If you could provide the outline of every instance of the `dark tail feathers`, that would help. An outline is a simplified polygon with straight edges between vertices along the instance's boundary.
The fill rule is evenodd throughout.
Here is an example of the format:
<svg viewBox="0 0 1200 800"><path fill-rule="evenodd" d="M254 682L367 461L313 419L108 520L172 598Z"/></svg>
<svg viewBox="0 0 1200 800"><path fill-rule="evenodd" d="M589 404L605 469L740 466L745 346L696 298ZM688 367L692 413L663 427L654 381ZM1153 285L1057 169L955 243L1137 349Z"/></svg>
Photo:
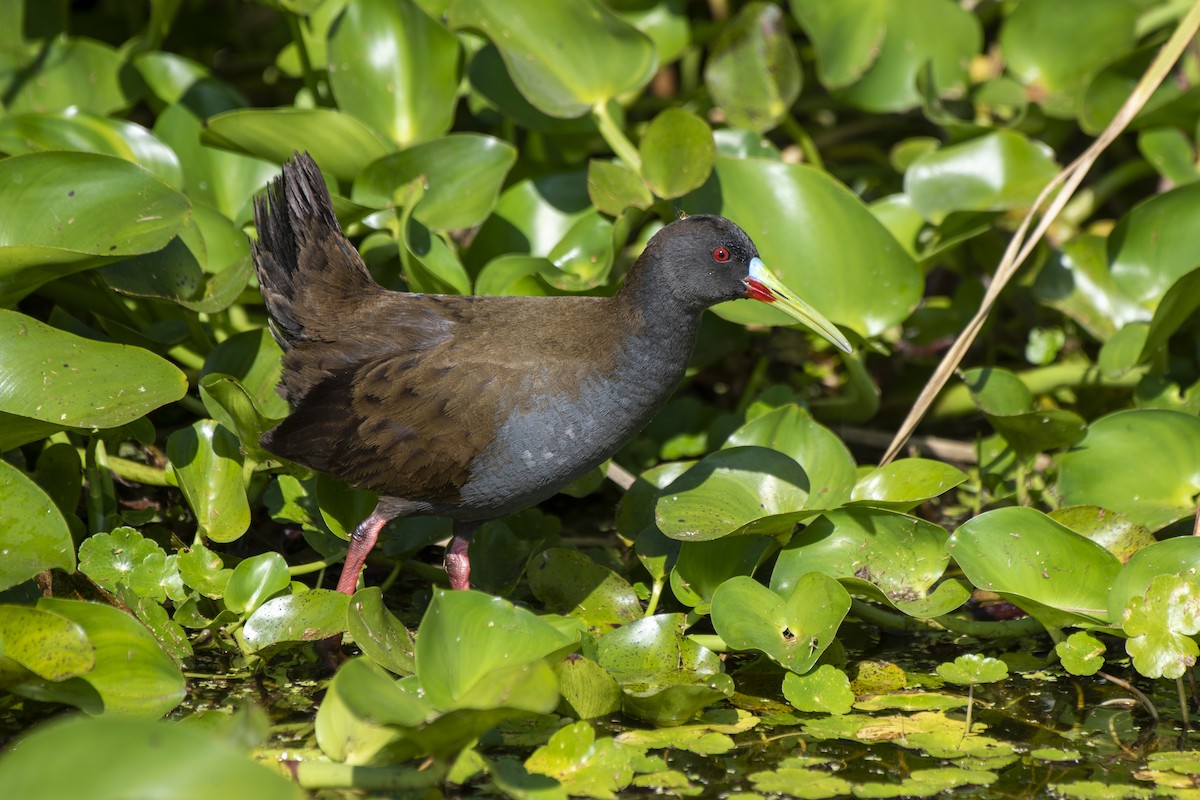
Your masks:
<svg viewBox="0 0 1200 800"><path fill-rule="evenodd" d="M266 194L254 200L254 217L259 239L251 246L256 271L275 337L286 350L290 344L306 339L306 310L299 295L302 285L311 293L323 286L373 283L359 257L346 240L334 213L331 199L320 170L309 154L296 152L291 163L284 164L282 175L271 183ZM349 258L329 258L330 248L348 252ZM331 269L346 273L338 275L327 274Z"/></svg>

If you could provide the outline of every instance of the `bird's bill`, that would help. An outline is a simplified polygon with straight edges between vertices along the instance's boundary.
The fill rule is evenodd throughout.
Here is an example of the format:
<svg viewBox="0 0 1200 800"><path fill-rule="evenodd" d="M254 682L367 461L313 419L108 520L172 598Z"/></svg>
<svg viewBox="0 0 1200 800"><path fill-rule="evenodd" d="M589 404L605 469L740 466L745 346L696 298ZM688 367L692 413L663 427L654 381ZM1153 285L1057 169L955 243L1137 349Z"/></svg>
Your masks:
<svg viewBox="0 0 1200 800"><path fill-rule="evenodd" d="M825 338L841 350L848 353L852 351L850 343L832 322L827 319L808 303L801 299L788 289L778 277L771 272L759 258L755 257L751 261L746 283L747 288L746 297L772 304Z"/></svg>

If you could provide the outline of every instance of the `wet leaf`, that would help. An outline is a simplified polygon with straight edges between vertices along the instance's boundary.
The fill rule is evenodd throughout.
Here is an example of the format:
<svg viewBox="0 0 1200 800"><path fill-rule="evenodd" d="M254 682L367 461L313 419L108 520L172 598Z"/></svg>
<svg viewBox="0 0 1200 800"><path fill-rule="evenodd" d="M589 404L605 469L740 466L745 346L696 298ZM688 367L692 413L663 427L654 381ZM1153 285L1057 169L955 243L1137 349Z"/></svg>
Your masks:
<svg viewBox="0 0 1200 800"><path fill-rule="evenodd" d="M1113 582L1108 598L1110 615L1115 621L1133 598L1144 596L1154 581L1161 576L1170 575L1187 579L1200 574L1200 539L1193 537L1174 537L1147 545L1132 556L1118 574Z"/></svg>
<svg viewBox="0 0 1200 800"><path fill-rule="evenodd" d="M967 480L967 475L949 464L922 458L909 458L898 460L874 469L860 478L854 486L852 496L854 504L899 511L908 511L926 501L941 495Z"/></svg>
<svg viewBox="0 0 1200 800"><path fill-rule="evenodd" d="M552 612L580 617L593 627L607 627L623 624L639 618L642 612L640 602L628 582L611 570L595 562L579 551L562 548L553 548L534 558L527 571L531 592Z"/></svg>
<svg viewBox="0 0 1200 800"><path fill-rule="evenodd" d="M613 798L632 781L631 753L609 737L597 739L591 724L581 721L565 727L556 732L546 744L536 750L524 763L529 772L547 775L557 780L569 795L596 798Z"/></svg>
<svg viewBox="0 0 1200 800"><path fill-rule="evenodd" d="M552 668L557 679L561 696L559 711L567 715L582 720L608 716L620 710L622 693L617 681L595 661L584 656L573 654L555 664Z"/></svg>
<svg viewBox="0 0 1200 800"><path fill-rule="evenodd" d="M57 568L74 573L76 563L75 548L68 525L52 499L20 470L5 461L0 461L0 549L6 554L0 561L0 590L17 585L48 569Z"/></svg>
<svg viewBox="0 0 1200 800"><path fill-rule="evenodd" d="M677 599L685 605L695 608L702 613L707 613L714 592L727 580L736 576L750 576L779 547L774 540L763 536L739 536L709 541L681 542L670 573L670 585Z"/></svg>
<svg viewBox="0 0 1200 800"><path fill-rule="evenodd" d="M716 153L711 130L706 122L690 112L671 107L657 115L646 128L638 145L642 161L642 176L657 196L664 198L680 197L704 184L711 172ZM591 192L591 167L589 167L589 196Z"/></svg>
<svg viewBox="0 0 1200 800"><path fill-rule="evenodd" d="M243 481L243 458L237 439L230 431L211 420L199 420L188 427L178 430L168 438L166 451L173 471L189 505L195 515L199 532L213 542L233 542L245 532L250 524L250 509Z"/></svg>
<svg viewBox="0 0 1200 800"><path fill-rule="evenodd" d="M66 618L51 612L30 607L5 604L0 607L0 686L23 681L31 675L47 681L59 682L84 675L95 667L95 650L81 626Z"/></svg>
<svg viewBox="0 0 1200 800"><path fill-rule="evenodd" d="M1066 670L1073 675L1088 676L1095 674L1104 664L1105 647L1101 641L1084 631L1079 631L1074 633L1065 640L1057 643L1055 647L1055 652Z"/></svg>
<svg viewBox="0 0 1200 800"><path fill-rule="evenodd" d="M784 696L798 711L839 715L849 713L855 698L845 673L831 665L825 664L808 674L800 675L789 671L784 675L782 689Z"/></svg>
<svg viewBox="0 0 1200 800"><path fill-rule="evenodd" d="M379 665L398 675L407 675L415 673L415 648L412 636L406 627L384 604L381 589L377 587L367 587L355 593L350 601L347 613L347 628L356 645L362 650L364 655Z"/></svg>
<svg viewBox="0 0 1200 800"><path fill-rule="evenodd" d="M245 559L235 567L225 586L224 601L227 608L237 614L246 616L252 613L271 597L284 590L291 584L287 565L282 556L274 552L268 552Z"/></svg>
<svg viewBox="0 0 1200 800"><path fill-rule="evenodd" d="M705 83L714 102L724 113L730 126L765 132L776 126L801 93L802 75L798 55L781 8L773 3L752 2L741 9L735 17L723 27L709 55L704 74Z"/></svg>
<svg viewBox="0 0 1200 800"><path fill-rule="evenodd" d="M1000 660L976 654L967 654L956 658L954 662L940 664L937 668L937 674L948 682L960 685L974 685L997 682L1006 679L1009 673L1006 664Z"/></svg>
<svg viewBox="0 0 1200 800"><path fill-rule="evenodd" d="M342 632L346 629L346 611L349 600L346 594L326 589L311 589L300 594L286 595L270 599L258 607L248 618L242 631L245 642L252 652L282 643L318 641Z"/></svg>
<svg viewBox="0 0 1200 800"><path fill-rule="evenodd" d="M1148 678L1179 679L1196 663L1200 648L1193 637L1200 632L1200 585L1193 580L1171 575L1164 575L1153 579L1144 597L1132 597L1121 613L1121 626L1129 637L1125 645L1137 671Z"/></svg>

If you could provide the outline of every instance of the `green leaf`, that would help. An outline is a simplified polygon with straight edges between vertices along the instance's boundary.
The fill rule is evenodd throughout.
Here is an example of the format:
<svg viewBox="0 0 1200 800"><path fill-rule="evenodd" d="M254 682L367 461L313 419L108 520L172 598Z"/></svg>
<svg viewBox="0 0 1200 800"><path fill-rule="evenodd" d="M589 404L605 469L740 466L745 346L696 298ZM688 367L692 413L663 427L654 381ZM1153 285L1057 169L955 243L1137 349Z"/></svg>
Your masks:
<svg viewBox="0 0 1200 800"><path fill-rule="evenodd" d="M186 550L178 553L177 562L181 578L186 585L207 597L214 599L223 597L232 571L223 567L223 562L219 556L201 543L196 543Z"/></svg>
<svg viewBox="0 0 1200 800"><path fill-rule="evenodd" d="M578 551L561 548L551 548L534 558L527 571L530 591L553 613L567 614L579 617L594 627L616 626L638 619L642 613L641 605L631 586L622 577Z"/></svg>
<svg viewBox="0 0 1200 800"><path fill-rule="evenodd" d="M56 720L36 728L0 760L0 783L12 797L170 797L179 800L201 800L214 797L253 797L257 800L299 800L307 795L300 787L276 772L252 760L241 746L185 724L118 717L90 719L76 717Z"/></svg>
<svg viewBox="0 0 1200 800"><path fill-rule="evenodd" d="M724 113L730 126L764 132L773 129L787 113L801 92L802 76L798 55L780 6L765 2L751 2L723 27L711 50L704 72L705 83L714 102Z"/></svg>
<svg viewBox="0 0 1200 800"><path fill-rule="evenodd" d="M123 527L108 533L95 534L84 541L79 548L79 569L98 585L115 594L119 585L126 586L139 596L152 598L162 603L170 594L172 599L180 602L185 599L180 574L174 558L170 558L157 543L144 537L133 528Z"/></svg>
<svg viewBox="0 0 1200 800"><path fill-rule="evenodd" d="M176 707L185 697L185 682L177 666L163 651L143 625L131 616L110 606L72 600L44 598L37 603L38 609L65 617L82 628L95 652L95 667L85 675L59 682L33 680L8 688L14 693L44 702L60 702L73 705L92 715L108 713L158 717Z"/></svg>
<svg viewBox="0 0 1200 800"><path fill-rule="evenodd" d="M817 72L823 85L831 89L843 88L859 80L878 57L880 47L887 32L887 0L847 0L834 4L813 0L791 0L792 12L816 48Z"/></svg>
<svg viewBox="0 0 1200 800"><path fill-rule="evenodd" d="M110 45L89 39L68 37L64 35L48 39L44 44L30 45L22 59L25 63L21 65L22 80L12 82L5 103L7 113L64 111L73 107L100 115L106 115L128 106L137 100L136 94L125 92L121 73L125 63L121 53Z"/></svg>
<svg viewBox="0 0 1200 800"><path fill-rule="evenodd" d="M1104 66L1131 51L1136 41L1136 27L1139 12L1137 4L1128 0L1097 0L1084 6L1064 6L1054 0L1032 0L1015 5L1000 28L999 41L1009 70L1027 84L1027 90L1050 116L1071 119L1079 110L1082 93L1092 76Z"/></svg>
<svg viewBox="0 0 1200 800"><path fill-rule="evenodd" d="M227 430L236 432L241 448L246 455L257 461L266 461L276 458L262 447L259 440L266 431L279 421L266 418L258 408L254 400L236 378L219 373L208 373L199 382L200 396L211 416Z"/></svg>
<svg viewBox="0 0 1200 800"><path fill-rule="evenodd" d="M1190 578L1200 574L1200 538L1186 536L1171 538L1149 544L1132 555L1124 565L1114 581L1109 596L1109 612L1113 619L1117 619L1133 598L1144 596L1155 579L1165 575L1172 575L1183 578Z"/></svg>
<svg viewBox="0 0 1200 800"><path fill-rule="evenodd" d="M288 588L290 584L290 577L286 562L280 554L273 552L267 552L243 560L234 568L225 587L224 603L228 609L236 614L244 616L251 614L271 597Z"/></svg>
<svg viewBox="0 0 1200 800"><path fill-rule="evenodd" d="M663 198L677 198L703 185L710 175L715 160L716 152L711 129L703 119L683 109L669 108L659 113L646 128L638 145L642 163L642 175L655 194ZM591 191L592 168L589 167L589 195Z"/></svg>
<svg viewBox="0 0 1200 800"><path fill-rule="evenodd" d="M655 200L640 176L619 161L606 161L592 158L589 162L587 181L588 195L592 203L602 212L614 217L618 216L627 208L648 209Z"/></svg>
<svg viewBox="0 0 1200 800"><path fill-rule="evenodd" d="M1179 278L1164 294L1155 311L1145 338L1145 342L1137 361L1145 362L1157 352L1165 347L1170 337L1193 319L1196 311L1200 306L1200 269L1195 269Z"/></svg>
<svg viewBox="0 0 1200 800"><path fill-rule="evenodd" d="M270 599L258 607L250 616L242 630L245 641L252 652L282 643L318 641L342 632L346 629L346 613L349 597L343 593L326 589L311 589L300 594L286 595Z"/></svg>
<svg viewBox="0 0 1200 800"><path fill-rule="evenodd" d="M962 143L950 145L918 157L904 174L905 193L912 199L913 207L931 222L940 223L948 214L958 211L1002 211L1029 207L1058 171L1051 148L1014 131L1002 129Z"/></svg>
<svg viewBox="0 0 1200 800"><path fill-rule="evenodd" d="M800 674L807 672L835 639L837 631L850 607L850 597L837 581L814 571L801 576L783 596L747 577L733 577L716 590L712 602L712 620L715 630L730 647L739 650L758 650L788 670Z"/></svg>
<svg viewBox="0 0 1200 800"><path fill-rule="evenodd" d="M416 649L416 665L426 697L434 707L445 710L459 708L470 694L485 689L495 670L515 668L535 662L574 646L572 639L536 616L501 599L472 591L436 591L418 630ZM552 710L558 699L556 691L542 714Z"/></svg>
<svg viewBox="0 0 1200 800"><path fill-rule="evenodd" d="M556 269L545 272L542 276L553 287L566 291L581 291L601 285L607 278L614 260L613 233L613 223L594 210L578 219L546 256Z"/></svg>
<svg viewBox="0 0 1200 800"><path fill-rule="evenodd" d="M560 118L577 117L618 96L642 88L651 78L657 65L654 45L649 39L596 0L559 0L551 5L537 0L513 0L500 6L487 0L452 0L448 17L452 27L481 30L499 49L513 81L527 99L542 112Z"/></svg>
<svg viewBox="0 0 1200 800"><path fill-rule="evenodd" d="M538 748L525 762L526 769L533 773L538 773L555 778L569 795L596 798L613 798L632 781L632 753L608 737L596 739L594 730L589 723L581 721L559 729L546 744Z"/></svg>
<svg viewBox="0 0 1200 800"><path fill-rule="evenodd" d="M1120 512L1139 524L1154 530L1195 513L1196 496L1200 491L1200 419L1188 414L1162 409L1138 409L1116 412L1091 423L1086 437L1071 450L1058 457L1059 473L1057 488L1063 503L1067 505L1096 505Z"/></svg>
<svg viewBox="0 0 1200 800"><path fill-rule="evenodd" d="M0 561L0 591L15 586L48 569L57 568L70 572L75 570L75 548L68 525L52 499L25 474L7 462L0 460L0 549L6 554Z"/></svg>
<svg viewBox="0 0 1200 800"><path fill-rule="evenodd" d="M1155 308L1175 283L1197 267L1200 237L1194 227L1186 225L1186 219L1200 207L1200 184L1189 184L1152 197L1122 217L1108 238L1108 250L1113 281L1124 294L1148 308Z"/></svg>
<svg viewBox="0 0 1200 800"><path fill-rule="evenodd" d="M347 5L334 24L328 40L328 69L330 86L339 109L352 114L403 147L434 138L448 130L453 120L459 77L460 49L458 39L411 0L358 0Z"/></svg>
<svg viewBox="0 0 1200 800"><path fill-rule="evenodd" d="M243 109L226 112L208 119L202 137L205 143L258 157L278 164L289 160L295 151L307 151L325 173L348 185L368 165L395 150L395 146L355 117L333 109L276 108L272 109Z"/></svg>
<svg viewBox="0 0 1200 800"><path fill-rule="evenodd" d="M1048 262L1039 272L1033 284L1034 293L1040 302L1059 310L1081 325L1095 340L1104 341L1114 334L1117 330L1131 322L1149 320L1150 314L1117 286L1109 269L1105 250L1106 240L1098 236L1084 234L1064 244L1060 252L1052 252Z"/></svg>
<svg viewBox="0 0 1200 800"><path fill-rule="evenodd" d="M940 664L937 668L937 674L948 682L961 685L974 685L997 682L1009 677L1007 665L1001 660L976 654L967 654L956 658L954 662Z"/></svg>
<svg viewBox="0 0 1200 800"><path fill-rule="evenodd" d="M382 591L378 586L365 588L356 592L350 600L346 618L346 627L357 646L362 650L364 655L379 665L398 675L409 675L415 673L415 654L413 638L406 626L389 611L383 603Z"/></svg>
<svg viewBox="0 0 1200 800"><path fill-rule="evenodd" d="M620 710L622 693L617 681L595 661L581 655L573 654L555 664L552 668L557 679L561 696L559 711L578 719L589 719L608 716Z"/></svg>
<svg viewBox="0 0 1200 800"><path fill-rule="evenodd" d="M848 677L843 671L825 663L809 674L801 675L789 671L783 676L782 692L787 701L798 710L804 712L840 715L850 713L856 695L851 691Z"/></svg>
<svg viewBox="0 0 1200 800"><path fill-rule="evenodd" d="M199 533L212 541L231 542L242 536L250 525L250 509L243 481L243 458L235 435L212 420L204 419L177 431L168 437L166 451L172 469L187 502L195 515Z"/></svg>
<svg viewBox="0 0 1200 800"><path fill-rule="evenodd" d="M64 617L50 612L30 607L11 605L0 605L0 687L25 680L31 674L46 681L60 682L86 674L95 667L95 652L83 629L79 625Z"/></svg>
<svg viewBox="0 0 1200 800"><path fill-rule="evenodd" d="M211 374L217 373L234 377L249 394L258 409L269 418L281 419L289 413L289 405L275 390L280 380L282 351L268 330L259 329L238 333L222 341L209 353L199 376L201 380Z"/></svg>
<svg viewBox="0 0 1200 800"><path fill-rule="evenodd" d="M967 480L967 475L951 465L942 462L918 458L908 458L898 460L872 470L858 480L853 489L852 498L855 504L900 511L908 511L926 501L942 495Z"/></svg>
<svg viewBox="0 0 1200 800"><path fill-rule="evenodd" d="M522 253L546 258L578 221L595 212L591 208L587 193L586 176L581 171L555 173L519 181L505 189L493 213L484 223L473 241L466 257L468 268L478 268L496 256L508 253Z"/></svg>
<svg viewBox="0 0 1200 800"><path fill-rule="evenodd" d="M40 376L38 380L0 381L0 412L45 423L53 428L112 428L132 422L159 407L180 399L186 390L186 380L182 372L167 361L141 348L85 339L57 329L19 313L0 309L0 361L12 374ZM15 431L0 435L0 449L7 449L32 439Z"/></svg>
<svg viewBox="0 0 1200 800"><path fill-rule="evenodd" d="M494 208L505 178L517 159L517 151L511 144L492 137L475 134L452 134L385 157L369 165L355 180L352 196L355 201L370 206L386 207L403 200L402 189L413 180L423 179L425 191L413 212L415 218L434 230L457 230L481 224Z"/></svg>
<svg viewBox="0 0 1200 800"><path fill-rule="evenodd" d="M1108 622L1108 593L1120 567L1119 561L1099 545L1060 525L1033 508L1011 507L988 511L963 523L949 539L948 550L975 587L999 593L1047 626L1059 627L1080 623Z"/></svg>
<svg viewBox="0 0 1200 800"><path fill-rule="evenodd" d="M754 240L764 262L789 286L799 289L802 296L828 318L871 337L906 318L922 295L922 277L913 260L860 199L826 173L808 166L757 159L717 158L713 177L702 187L681 200L688 213L717 213L738 223ZM717 314L736 322L762 324L796 324L783 313L749 299L716 306ZM875 290L865 293L860 288L869 285Z"/></svg>
<svg viewBox="0 0 1200 800"><path fill-rule="evenodd" d="M1088 676L1095 674L1104 665L1105 646L1088 632L1079 631L1074 633L1065 640L1057 643L1055 647L1055 652L1066 670L1073 675Z"/></svg>
<svg viewBox="0 0 1200 800"><path fill-rule="evenodd" d="M735 576L748 576L754 574L758 568L778 547L776 540L765 536L734 536L708 541L673 542L678 548L670 573L670 583L672 591L681 603L706 613L715 591L726 581Z"/></svg>
<svg viewBox="0 0 1200 800"><path fill-rule="evenodd" d="M1126 643L1126 649L1133 658L1134 667L1145 677L1176 679L1181 678L1196 662L1200 649L1193 637L1200 632L1200 586L1194 580L1173 575L1165 575L1154 579L1144 597L1132 597L1123 611L1121 617L1122 627L1129 638Z"/></svg>
<svg viewBox="0 0 1200 800"><path fill-rule="evenodd" d="M10 305L40 286L62 276L97 266L106 260L156 251L165 246L187 221L190 209L187 198L146 170L123 159L90 153L55 151L14 156L0 161L0 185L4 185L6 203L22 212L0 217L0 304Z"/></svg>

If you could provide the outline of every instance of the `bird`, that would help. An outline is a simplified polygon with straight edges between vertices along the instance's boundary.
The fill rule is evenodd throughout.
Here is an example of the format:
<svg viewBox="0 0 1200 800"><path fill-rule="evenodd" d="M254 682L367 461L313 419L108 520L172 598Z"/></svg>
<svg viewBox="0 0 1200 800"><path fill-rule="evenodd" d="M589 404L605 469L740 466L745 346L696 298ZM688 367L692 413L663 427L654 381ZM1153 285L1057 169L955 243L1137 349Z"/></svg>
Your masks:
<svg viewBox="0 0 1200 800"><path fill-rule="evenodd" d="M251 250L271 329L283 352L279 392L290 404L291 414L261 436L262 447L280 457L378 494L377 506L351 533L337 591L353 595L366 559L387 521L420 514L450 518L453 532L443 560L451 589L470 588L469 542L481 524L538 504L605 461L654 417L683 377L705 309L720 302L746 297L774 305L848 353L852 348L840 330L767 270L748 234L720 216L698 214L679 218L655 232L612 296L490 297L408 293L380 287L340 227L320 168L307 153L297 153L253 205L257 238Z"/></svg>

